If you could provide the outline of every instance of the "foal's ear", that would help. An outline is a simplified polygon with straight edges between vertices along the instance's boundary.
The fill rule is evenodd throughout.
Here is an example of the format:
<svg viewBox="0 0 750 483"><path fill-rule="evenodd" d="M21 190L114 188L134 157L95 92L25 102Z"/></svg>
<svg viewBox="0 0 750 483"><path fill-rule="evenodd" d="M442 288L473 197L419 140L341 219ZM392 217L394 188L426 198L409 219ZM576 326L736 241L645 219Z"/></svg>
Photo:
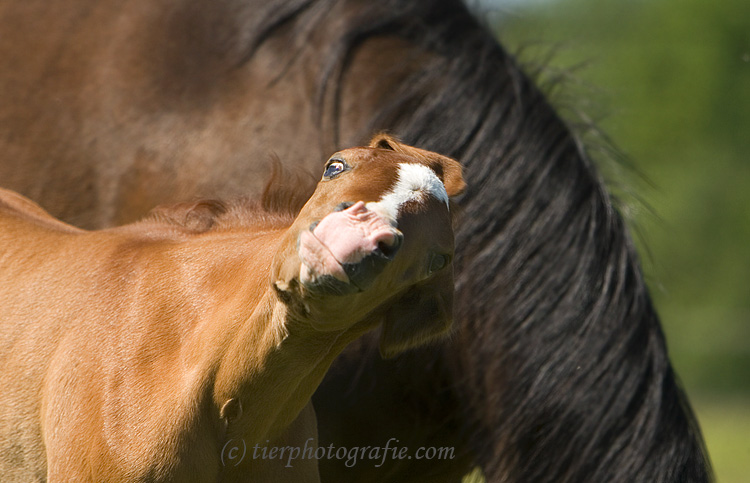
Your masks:
<svg viewBox="0 0 750 483"><path fill-rule="evenodd" d="M376 135L371 139L369 147L390 150L416 158L424 162L434 170L445 186L448 195L451 197L455 196L463 192L466 186L462 175L462 168L459 162L451 158L429 151L407 145L402 143L393 137L385 133L381 133Z"/></svg>
<svg viewBox="0 0 750 483"><path fill-rule="evenodd" d="M386 315L381 331L379 346L381 355L385 358L391 358L404 351L424 344L447 334L453 322L453 295L454 287L452 270L446 269L444 273L432 278L425 283L413 287L390 307Z"/></svg>

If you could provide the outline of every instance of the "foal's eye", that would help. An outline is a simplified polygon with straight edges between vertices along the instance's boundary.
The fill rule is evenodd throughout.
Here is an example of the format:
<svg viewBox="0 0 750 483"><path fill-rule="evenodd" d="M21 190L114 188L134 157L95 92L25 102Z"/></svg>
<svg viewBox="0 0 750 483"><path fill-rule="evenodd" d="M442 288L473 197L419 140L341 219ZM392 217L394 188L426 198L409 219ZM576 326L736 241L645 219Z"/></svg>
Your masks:
<svg viewBox="0 0 750 483"><path fill-rule="evenodd" d="M433 254L429 262L429 272L432 273L436 272L444 268L448 265L449 259L448 255L438 254Z"/></svg>
<svg viewBox="0 0 750 483"><path fill-rule="evenodd" d="M344 171L348 168L347 164L343 160L335 159L331 159L327 164L323 176L324 178L329 179L333 178L338 175Z"/></svg>

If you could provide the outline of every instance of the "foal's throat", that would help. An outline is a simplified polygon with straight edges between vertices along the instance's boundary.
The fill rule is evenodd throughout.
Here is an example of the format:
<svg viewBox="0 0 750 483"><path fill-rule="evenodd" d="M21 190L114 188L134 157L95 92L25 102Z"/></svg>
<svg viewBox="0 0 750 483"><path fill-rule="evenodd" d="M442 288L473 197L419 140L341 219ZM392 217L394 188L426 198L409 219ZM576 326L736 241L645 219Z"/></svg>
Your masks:
<svg viewBox="0 0 750 483"><path fill-rule="evenodd" d="M221 408L230 407L229 414L220 414L230 436L243 437L246 443L263 442L280 434L293 421L308 402L329 366L348 341L348 337L343 332L322 332L307 328L293 320L285 304L270 289L249 319L244 323L221 355L214 385L214 396L216 407Z"/></svg>

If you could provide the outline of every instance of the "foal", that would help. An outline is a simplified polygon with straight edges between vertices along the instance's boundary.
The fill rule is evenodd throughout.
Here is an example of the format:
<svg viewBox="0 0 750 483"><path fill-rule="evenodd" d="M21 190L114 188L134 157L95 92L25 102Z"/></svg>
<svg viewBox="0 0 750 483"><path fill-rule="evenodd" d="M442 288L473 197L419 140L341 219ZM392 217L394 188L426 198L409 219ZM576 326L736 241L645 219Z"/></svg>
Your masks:
<svg viewBox="0 0 750 483"><path fill-rule="evenodd" d="M387 357L446 333L452 320L452 268L453 242L449 198L464 189L460 166L452 159L407 146L381 134L366 148L349 149L332 155L313 194L296 217L284 217L244 205L196 204L183 218L206 222L197 228L155 217L117 228L88 232L60 222L26 199L10 191L0 190L0 379L0 480L5 481L318 481L317 460L299 460L289 469L285 462L254 459L249 454L235 466L223 460L227 444L301 446L317 435L310 398L333 359L345 345L367 331L381 325L380 350Z"/></svg>

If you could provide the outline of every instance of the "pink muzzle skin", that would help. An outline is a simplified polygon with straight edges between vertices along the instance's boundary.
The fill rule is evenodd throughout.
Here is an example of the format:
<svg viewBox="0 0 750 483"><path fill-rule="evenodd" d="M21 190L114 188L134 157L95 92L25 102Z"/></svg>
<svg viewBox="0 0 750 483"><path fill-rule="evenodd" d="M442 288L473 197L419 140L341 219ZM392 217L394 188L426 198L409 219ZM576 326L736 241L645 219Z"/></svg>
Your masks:
<svg viewBox="0 0 750 483"><path fill-rule="evenodd" d="M299 254L303 263L300 272L300 281L305 285L313 285L319 280L328 276L346 284L353 283L361 289L379 273L401 243L403 236L394 226L396 222L391 222L381 215L367 208L364 202L359 201L345 209L328 214L310 231L304 231L299 237Z"/></svg>

